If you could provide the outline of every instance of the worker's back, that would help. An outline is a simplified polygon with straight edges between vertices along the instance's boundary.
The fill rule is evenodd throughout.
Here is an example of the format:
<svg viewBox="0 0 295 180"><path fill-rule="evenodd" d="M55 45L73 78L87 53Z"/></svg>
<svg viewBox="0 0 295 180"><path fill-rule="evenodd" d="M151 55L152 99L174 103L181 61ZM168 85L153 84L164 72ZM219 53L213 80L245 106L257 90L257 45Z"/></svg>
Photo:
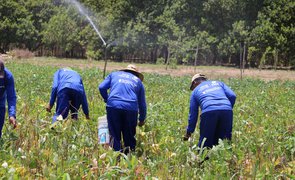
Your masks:
<svg viewBox="0 0 295 180"><path fill-rule="evenodd" d="M54 85L52 85L57 87L57 91L59 91L65 88L75 89L76 90L83 93L84 89L83 85L82 80L79 74L75 71L67 68L64 68L57 71L54 76Z"/></svg>
<svg viewBox="0 0 295 180"><path fill-rule="evenodd" d="M144 90L143 85L140 79L136 76L129 72L122 71L118 71L110 74L104 82L100 84L99 89L101 90L110 88L110 92L107 101L107 106L110 107L114 107L120 109L133 110L137 111L138 109L138 104L139 102L143 102L142 98L144 98Z"/></svg>
<svg viewBox="0 0 295 180"><path fill-rule="evenodd" d="M234 92L223 83L218 81L204 81L196 87L193 92L194 96L198 99L198 103L201 107L202 113L214 110L232 110L232 107L234 103L232 99L232 97L236 97L235 96Z"/></svg>

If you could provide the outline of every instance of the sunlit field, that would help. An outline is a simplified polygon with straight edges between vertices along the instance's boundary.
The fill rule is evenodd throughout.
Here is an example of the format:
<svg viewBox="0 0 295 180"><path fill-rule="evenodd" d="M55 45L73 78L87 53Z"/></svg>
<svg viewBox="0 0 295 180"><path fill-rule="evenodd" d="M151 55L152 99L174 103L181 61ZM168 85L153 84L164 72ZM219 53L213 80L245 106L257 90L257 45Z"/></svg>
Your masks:
<svg viewBox="0 0 295 180"><path fill-rule="evenodd" d="M246 179L295 179L295 81L268 81L246 78L242 80L234 78L216 79L223 81L237 93L237 99L234 112L233 142L222 142L211 150L197 151L197 144L199 135L198 128L189 142L181 141L186 129L190 95L189 86L191 76L173 76L144 73L148 112L145 126L137 129L137 150L128 156L122 155L121 160L117 161L119 154L98 144L97 131L97 118L105 114L105 106L97 88L102 79L102 71L95 67L73 68L79 72L83 79L89 104L91 120L86 120L81 109L78 122L70 119L58 123L54 130L50 129L52 114L45 111L45 107L49 101L53 74L59 67L50 65L50 61L41 65L34 65L22 62L12 61L6 63L6 67L14 74L17 94L17 119L19 126L14 131L6 119L0 146L0 179L82 179L114 178L119 177L126 179ZM210 159L201 164L205 157L209 155ZM71 65L75 61L67 61Z"/></svg>

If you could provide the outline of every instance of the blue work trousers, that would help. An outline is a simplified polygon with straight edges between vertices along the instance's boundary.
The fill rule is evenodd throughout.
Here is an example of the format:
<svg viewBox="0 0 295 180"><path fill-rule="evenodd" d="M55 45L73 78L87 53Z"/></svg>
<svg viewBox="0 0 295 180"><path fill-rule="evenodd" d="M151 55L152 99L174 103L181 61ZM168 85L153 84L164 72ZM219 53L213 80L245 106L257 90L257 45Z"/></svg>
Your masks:
<svg viewBox="0 0 295 180"><path fill-rule="evenodd" d="M204 138L206 138L205 142L203 147L207 147L211 148L213 145L217 145L219 139L226 139L231 140L232 134L233 114L232 110L214 110L216 111L212 111L206 112L201 114L200 131L200 137L198 145L200 148L201 146Z"/></svg>
<svg viewBox="0 0 295 180"><path fill-rule="evenodd" d="M110 107L106 107L107 113L107 117L109 130L111 137L111 145L114 150L123 152L127 154L130 151L128 150L135 151L136 141L135 137L136 131L138 112L136 111L132 111L128 110L118 109ZM121 141L121 136L123 135L124 147L124 151Z"/></svg>
<svg viewBox="0 0 295 180"><path fill-rule="evenodd" d="M73 89L67 88L65 88L63 89L57 93L57 97L56 112L53 117L52 123L54 123L59 115L62 115L63 119L67 118L70 109L71 111L71 118L73 119L77 119L78 117L78 111L82 103L83 96L81 95L83 94L78 91Z"/></svg>
<svg viewBox="0 0 295 180"><path fill-rule="evenodd" d="M6 110L5 107L0 107L0 139L2 135L2 129L4 124L5 118L5 114Z"/></svg>

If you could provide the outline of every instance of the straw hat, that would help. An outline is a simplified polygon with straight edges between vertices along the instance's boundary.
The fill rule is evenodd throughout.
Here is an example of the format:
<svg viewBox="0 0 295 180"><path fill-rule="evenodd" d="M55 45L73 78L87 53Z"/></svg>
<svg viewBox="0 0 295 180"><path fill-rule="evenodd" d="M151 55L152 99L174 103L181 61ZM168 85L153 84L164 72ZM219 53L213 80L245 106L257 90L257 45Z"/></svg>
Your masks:
<svg viewBox="0 0 295 180"><path fill-rule="evenodd" d="M203 74L198 74L200 73L196 74L192 77L191 82L190 90L192 90L193 86L193 83L196 79L201 78L207 79L207 77Z"/></svg>
<svg viewBox="0 0 295 180"><path fill-rule="evenodd" d="M129 72L127 71L135 73L136 76L142 81L143 81L144 77L142 73L139 72L137 67L135 65L131 64L130 64L125 68L120 70L122 71L126 71Z"/></svg>

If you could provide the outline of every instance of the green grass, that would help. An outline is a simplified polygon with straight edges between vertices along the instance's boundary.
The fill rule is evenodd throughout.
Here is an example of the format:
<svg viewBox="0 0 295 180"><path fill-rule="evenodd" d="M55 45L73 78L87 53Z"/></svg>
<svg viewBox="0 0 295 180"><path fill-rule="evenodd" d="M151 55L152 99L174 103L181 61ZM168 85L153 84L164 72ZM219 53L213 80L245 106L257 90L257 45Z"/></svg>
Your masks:
<svg viewBox="0 0 295 180"><path fill-rule="evenodd" d="M205 150L204 154L198 154L196 146L198 141L199 133L197 128L190 143L182 141L187 121L190 92L189 87L190 77L174 77L151 74L145 74L145 84L148 109L146 124L143 128L137 128L137 147L136 152L117 163L116 161L118 154L97 144L97 118L105 114L105 106L97 88L102 79L102 72L94 68L90 69L76 69L82 76L85 86L92 120L86 120L81 110L78 122L68 120L58 125L54 131L49 128L52 114L46 112L45 107L49 101L53 74L58 69L49 65L48 60L44 60L44 66L37 66L24 63L10 62L5 65L14 73L18 99L17 106L17 119L20 124L17 129L13 131L7 120L3 129L3 137L0 143L0 179L31 179L35 178L62 179L98 178L112 178L119 177L129 179L151 179L155 177L161 179L226 179L253 178L264 179L295 178L295 123L295 82L287 81L283 82L277 81L264 82L260 80L246 79L242 81L235 79L222 79L237 93L237 100L234 110L234 116L233 139L231 143L222 142L210 151ZM199 163L208 154L211 160L205 161L200 167ZM68 60L69 64L76 62Z"/></svg>

